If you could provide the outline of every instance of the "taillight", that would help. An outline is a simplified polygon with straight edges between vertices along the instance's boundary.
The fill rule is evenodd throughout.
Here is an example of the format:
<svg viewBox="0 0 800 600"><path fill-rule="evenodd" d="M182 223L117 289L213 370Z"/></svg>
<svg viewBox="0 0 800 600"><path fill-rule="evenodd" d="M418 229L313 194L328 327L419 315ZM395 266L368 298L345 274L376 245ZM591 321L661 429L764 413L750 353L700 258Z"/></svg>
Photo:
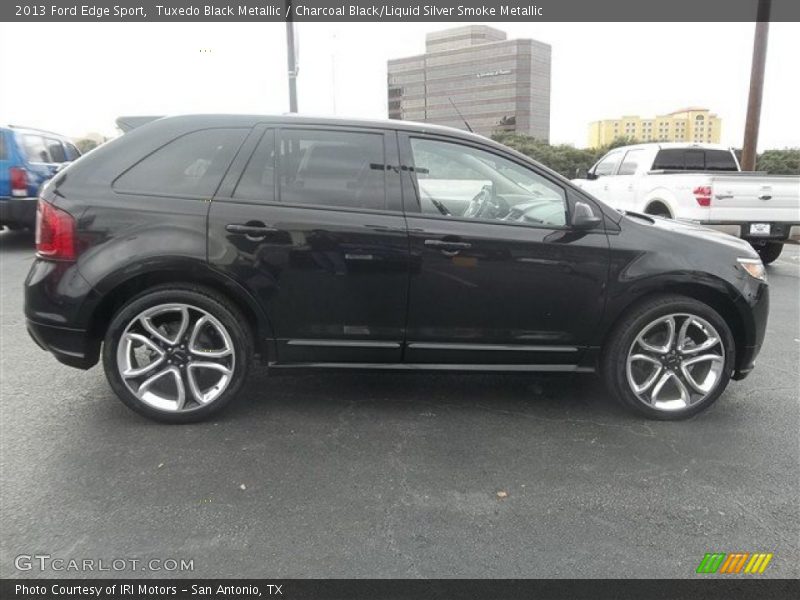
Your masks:
<svg viewBox="0 0 800 600"><path fill-rule="evenodd" d="M699 186L694 189L693 192L694 195L698 204L703 207L709 207L711 204L711 195L712 193L711 186Z"/></svg>
<svg viewBox="0 0 800 600"><path fill-rule="evenodd" d="M76 256L75 249L75 223L73 217L68 213L59 209L39 198L37 210L36 227L36 248L38 257L56 260L74 260Z"/></svg>
<svg viewBox="0 0 800 600"><path fill-rule="evenodd" d="M11 195L17 197L24 197L28 195L28 177L25 169L17 167L10 168L10 173Z"/></svg>

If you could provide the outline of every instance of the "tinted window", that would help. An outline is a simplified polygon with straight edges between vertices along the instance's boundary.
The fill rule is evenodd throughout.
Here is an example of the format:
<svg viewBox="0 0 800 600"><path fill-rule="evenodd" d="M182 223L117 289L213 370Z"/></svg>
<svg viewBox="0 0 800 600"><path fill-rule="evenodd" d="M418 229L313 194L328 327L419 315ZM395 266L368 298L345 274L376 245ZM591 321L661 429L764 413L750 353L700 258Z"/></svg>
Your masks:
<svg viewBox="0 0 800 600"><path fill-rule="evenodd" d="M704 152L701 150L686 150L684 154L684 159L685 169L690 170L703 170L705 167L705 163Z"/></svg>
<svg viewBox="0 0 800 600"><path fill-rule="evenodd" d="M122 175L115 181L114 186L117 190L170 195L211 196L218 186L235 153L247 134L248 129L207 129L186 134L170 142L145 158Z"/></svg>
<svg viewBox="0 0 800 600"><path fill-rule="evenodd" d="M726 171L737 171L736 163L731 152L724 150L680 149L663 149L658 152L653 165L653 170L703 170Z"/></svg>
<svg viewBox="0 0 800 600"><path fill-rule="evenodd" d="M685 168L684 157L684 149L661 149L657 154L652 168L655 170L682 170Z"/></svg>
<svg viewBox="0 0 800 600"><path fill-rule="evenodd" d="M411 138L411 146L419 195L421 212L439 216L560 227L566 224L566 201L563 189L532 170L492 153L459 144L425 139Z"/></svg>
<svg viewBox="0 0 800 600"><path fill-rule="evenodd" d="M22 147L26 157L29 162L51 162L49 153L46 146L44 138L40 135L28 134L23 134L21 137Z"/></svg>
<svg viewBox="0 0 800 600"><path fill-rule="evenodd" d="M705 150L705 167L707 170L722 171L738 171L736 163L732 154L730 151L720 150Z"/></svg>
<svg viewBox="0 0 800 600"><path fill-rule="evenodd" d="M6 143L5 133L0 130L0 160L7 160L8 158Z"/></svg>
<svg viewBox="0 0 800 600"><path fill-rule="evenodd" d="M335 131L301 130L283 130L281 136L279 169L280 173L280 199L282 203L323 205L338 207L384 209L386 205L384 143L382 134Z"/></svg>
<svg viewBox="0 0 800 600"><path fill-rule="evenodd" d="M631 150L626 153L618 171L618 175L632 175L636 173L640 161L641 161L643 150L639 149Z"/></svg>
<svg viewBox="0 0 800 600"><path fill-rule="evenodd" d="M621 152L614 152L607 155L597 163L594 168L593 173L598 176L604 176L611 175L616 169L621 157Z"/></svg>
<svg viewBox="0 0 800 600"><path fill-rule="evenodd" d="M81 155L78 149L72 143L64 142L64 146L66 154L66 161L72 161L77 160Z"/></svg>
<svg viewBox="0 0 800 600"><path fill-rule="evenodd" d="M55 163L62 163L66 161L66 155L63 147L60 141L52 138L46 138L47 147L51 158L51 161Z"/></svg>
<svg viewBox="0 0 800 600"><path fill-rule="evenodd" d="M265 132L255 151L251 157L235 189L233 196L242 199L269 202L274 201L275 140L275 133L273 129Z"/></svg>

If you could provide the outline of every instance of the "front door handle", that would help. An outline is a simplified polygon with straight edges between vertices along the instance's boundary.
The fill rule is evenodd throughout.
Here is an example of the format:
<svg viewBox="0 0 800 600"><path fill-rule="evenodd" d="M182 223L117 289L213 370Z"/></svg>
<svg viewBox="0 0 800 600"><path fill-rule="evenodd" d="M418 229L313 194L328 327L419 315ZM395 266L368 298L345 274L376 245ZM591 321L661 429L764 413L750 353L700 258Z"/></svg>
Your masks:
<svg viewBox="0 0 800 600"><path fill-rule="evenodd" d="M246 224L234 224L236 223L226 225L225 229L230 233L245 235L249 237L262 237L269 233L279 231L275 228L264 224L263 223L259 224L252 223Z"/></svg>
<svg viewBox="0 0 800 600"><path fill-rule="evenodd" d="M456 251L471 248L471 244L467 242L460 242L443 240L433 239L428 239L424 241L424 246L435 248L441 250Z"/></svg>

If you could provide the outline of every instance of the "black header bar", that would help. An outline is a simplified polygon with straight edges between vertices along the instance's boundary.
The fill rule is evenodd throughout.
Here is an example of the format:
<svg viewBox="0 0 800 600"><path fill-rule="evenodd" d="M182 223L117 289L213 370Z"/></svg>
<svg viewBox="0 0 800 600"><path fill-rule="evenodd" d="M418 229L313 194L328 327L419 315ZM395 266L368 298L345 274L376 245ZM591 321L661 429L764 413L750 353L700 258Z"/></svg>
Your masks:
<svg viewBox="0 0 800 600"><path fill-rule="evenodd" d="M0 22L66 22L73 21L96 22L220 22L286 21L288 17L299 22L359 22L515 22L537 21L550 22L750 22L758 20L758 4L766 0L502 0L495 2L488 0L373 0L291 0L287 3L282 0L95 0L3 0L0 4ZM800 0L771 0L770 21L800 21ZM681 35L677 31L675 38L658 41L665 44L678 41Z"/></svg>

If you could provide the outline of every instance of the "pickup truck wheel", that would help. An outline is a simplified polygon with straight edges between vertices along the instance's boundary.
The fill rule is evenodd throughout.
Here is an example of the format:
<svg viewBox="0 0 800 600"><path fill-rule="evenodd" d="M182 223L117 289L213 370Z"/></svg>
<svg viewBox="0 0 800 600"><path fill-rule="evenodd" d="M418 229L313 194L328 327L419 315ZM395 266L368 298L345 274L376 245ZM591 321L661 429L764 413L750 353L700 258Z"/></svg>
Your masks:
<svg viewBox="0 0 800 600"><path fill-rule="evenodd" d="M668 208L666 208L662 203L657 202L650 205L645 211L646 214L664 218L669 219L673 218Z"/></svg>
<svg viewBox="0 0 800 600"><path fill-rule="evenodd" d="M154 420L171 423L186 423L199 421L222 409L232 400L242 386L253 354L252 336L245 326L246 321L232 303L208 289L195 286L180 287L172 285L155 288L140 294L119 310L113 318L104 340L103 357L104 370L111 386L120 399L130 408Z"/></svg>
<svg viewBox="0 0 800 600"><path fill-rule="evenodd" d="M606 384L613 397L629 408L649 418L664 420L675 420L689 417L709 407L722 393L728 384L734 366L735 348L730 329L718 313L706 304L684 296L668 295L649 299L637 307L618 324L604 350L602 369Z"/></svg>
<svg viewBox="0 0 800 600"><path fill-rule="evenodd" d="M754 249L756 250L764 264L769 264L775 261L781 255L783 248L783 244L774 242L767 242L757 245L753 244Z"/></svg>

